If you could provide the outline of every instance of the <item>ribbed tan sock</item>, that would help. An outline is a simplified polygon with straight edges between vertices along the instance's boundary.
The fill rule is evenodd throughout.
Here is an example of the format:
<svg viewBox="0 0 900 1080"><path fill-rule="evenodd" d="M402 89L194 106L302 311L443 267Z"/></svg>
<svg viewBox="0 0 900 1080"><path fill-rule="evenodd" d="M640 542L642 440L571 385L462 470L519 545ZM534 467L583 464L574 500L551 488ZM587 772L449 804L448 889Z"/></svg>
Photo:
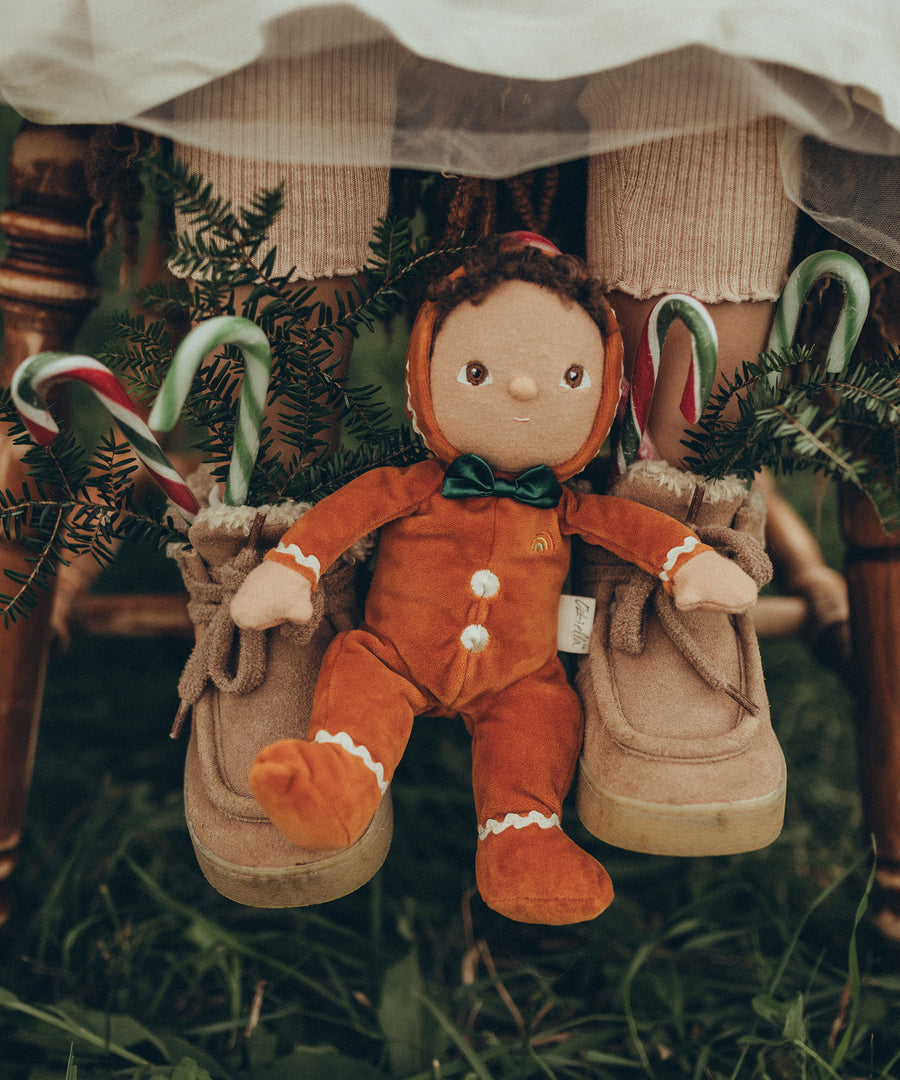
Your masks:
<svg viewBox="0 0 900 1080"><path fill-rule="evenodd" d="M255 191L285 183L284 208L269 237L279 250L274 271L284 274L295 267L292 279L314 280L357 273L367 264L374 225L387 212L389 168L369 163L389 160L389 148L380 145L390 128L395 105L400 49L394 42L359 43L316 51L306 34L303 57L260 61L183 97L177 107L201 122L207 147L176 145L176 155L211 184L216 195L230 200L235 209L248 204ZM237 150L251 142L240 126L266 124L267 118L280 126L301 126L314 143L310 163L248 159ZM334 14L323 16L319 30L325 43ZM190 228L190 222L179 216L178 229ZM290 34L290 21L283 32Z"/></svg>
<svg viewBox="0 0 900 1080"><path fill-rule="evenodd" d="M786 279L797 211L785 195L777 153L778 121L754 117L736 125L735 118L753 117L754 106L741 86L722 81L715 58L698 50L689 73L675 62L657 65L644 83L623 74L627 84L619 88L618 102L655 135L687 122L704 128L697 134L662 138L598 155L590 160L587 221L587 260L608 287L642 299L682 290L707 303L776 299ZM586 90L580 105L590 123L608 122L610 87Z"/></svg>

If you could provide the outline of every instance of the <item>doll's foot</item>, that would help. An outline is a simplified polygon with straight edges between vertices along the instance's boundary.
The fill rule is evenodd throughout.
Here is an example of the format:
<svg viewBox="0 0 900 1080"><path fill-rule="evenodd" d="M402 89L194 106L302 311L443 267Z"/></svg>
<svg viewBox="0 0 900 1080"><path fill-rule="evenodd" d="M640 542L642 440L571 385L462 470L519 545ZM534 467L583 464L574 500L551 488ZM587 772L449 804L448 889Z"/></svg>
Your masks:
<svg viewBox="0 0 900 1080"><path fill-rule="evenodd" d="M481 897L490 908L515 921L553 925L561 925L591 920L603 912L613 900L613 884L603 866L564 834L558 826L543 828L534 823L520 828L508 827L498 832L490 832L479 839L476 857L476 878Z"/></svg>
<svg viewBox="0 0 900 1080"><path fill-rule="evenodd" d="M283 740L266 747L258 754L250 770L250 787L257 801L279 832L294 844L312 851L324 851L343 848L356 842L364 833L382 801L382 793L374 774L361 759L332 743L324 744L299 740Z"/></svg>

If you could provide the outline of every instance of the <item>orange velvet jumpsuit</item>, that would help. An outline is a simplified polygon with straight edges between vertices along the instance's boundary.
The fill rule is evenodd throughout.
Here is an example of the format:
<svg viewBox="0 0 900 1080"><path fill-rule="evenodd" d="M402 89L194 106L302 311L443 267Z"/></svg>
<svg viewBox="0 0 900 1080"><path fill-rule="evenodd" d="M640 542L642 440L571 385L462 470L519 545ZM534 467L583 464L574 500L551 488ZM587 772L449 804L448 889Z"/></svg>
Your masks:
<svg viewBox="0 0 900 1080"><path fill-rule="evenodd" d="M415 714L461 715L473 737L473 784L480 835L497 828L510 815L535 815L556 825L573 774L582 739L582 710L556 654L558 600L568 571L572 533L601 545L655 575L675 571L684 560L708 548L679 523L661 513L628 500L564 490L557 509L540 509L503 497L445 498L441 491L445 467L431 459L407 468L382 468L363 475L303 515L267 557L304 574L313 582L355 539L381 528L374 578L369 589L363 627L338 636L328 649L317 684L308 739L338 743L362 758L375 773L383 793L403 753Z"/></svg>

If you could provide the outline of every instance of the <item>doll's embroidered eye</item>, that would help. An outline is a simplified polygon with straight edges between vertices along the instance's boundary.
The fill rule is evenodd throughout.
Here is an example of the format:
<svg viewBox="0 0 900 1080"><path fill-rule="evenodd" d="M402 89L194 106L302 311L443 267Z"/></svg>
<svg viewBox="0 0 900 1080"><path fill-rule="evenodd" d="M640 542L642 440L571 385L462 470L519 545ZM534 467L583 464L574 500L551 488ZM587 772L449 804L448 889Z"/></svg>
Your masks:
<svg viewBox="0 0 900 1080"><path fill-rule="evenodd" d="M461 369L457 377L457 381L463 384L478 386L492 383L493 380L489 370L484 364L476 361L470 361L465 367Z"/></svg>
<svg viewBox="0 0 900 1080"><path fill-rule="evenodd" d="M590 387L592 385L590 377L581 364L573 364L567 369L562 378L559 385L568 387L573 389Z"/></svg>

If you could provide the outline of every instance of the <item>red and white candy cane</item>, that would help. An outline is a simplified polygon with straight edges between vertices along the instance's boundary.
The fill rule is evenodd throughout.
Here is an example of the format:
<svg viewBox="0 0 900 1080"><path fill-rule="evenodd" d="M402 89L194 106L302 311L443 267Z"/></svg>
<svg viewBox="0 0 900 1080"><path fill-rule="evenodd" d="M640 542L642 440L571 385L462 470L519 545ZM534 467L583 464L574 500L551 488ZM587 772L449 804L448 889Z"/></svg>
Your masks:
<svg viewBox="0 0 900 1080"><path fill-rule="evenodd" d="M683 322L691 336L691 362L680 405L682 415L689 424L696 423L703 411L715 380L718 357L717 333L709 312L699 301L685 294L671 294L662 298L651 310L642 332L620 428L620 436L617 451L617 466L620 473L637 459L657 459L658 455L648 434L648 424L663 346L672 323L677 319Z"/></svg>
<svg viewBox="0 0 900 1080"><path fill-rule="evenodd" d="M10 388L12 399L28 431L39 445L49 446L60 431L46 405L46 395L51 384L63 381L80 382L88 387L115 421L137 456L145 465L156 482L190 522L200 508L195 497L171 464L116 377L104 364L89 356L57 352L45 352L30 356L18 366L13 375Z"/></svg>
<svg viewBox="0 0 900 1080"><path fill-rule="evenodd" d="M563 252L551 241L539 234L532 232L519 230L509 232L502 235L498 249L502 252L512 251L528 247L536 248L546 255L558 256Z"/></svg>
<svg viewBox="0 0 900 1080"><path fill-rule="evenodd" d="M868 313L870 294L868 279L860 264L849 254L833 250L826 250L807 257L792 272L778 302L767 347L769 351L790 347L796 331L800 312L814 284L825 277L839 281L844 293L841 312L830 340L825 360L825 371L832 374L842 371L848 364ZM773 372L768 381L773 385L778 382L778 374Z"/></svg>

